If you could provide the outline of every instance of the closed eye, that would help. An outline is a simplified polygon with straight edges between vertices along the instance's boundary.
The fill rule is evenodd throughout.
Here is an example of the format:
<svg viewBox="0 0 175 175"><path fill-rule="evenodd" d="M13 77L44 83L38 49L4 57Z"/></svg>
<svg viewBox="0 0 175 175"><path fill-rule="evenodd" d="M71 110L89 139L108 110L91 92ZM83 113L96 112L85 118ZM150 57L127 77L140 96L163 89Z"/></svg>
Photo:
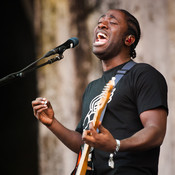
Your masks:
<svg viewBox="0 0 175 175"><path fill-rule="evenodd" d="M118 23L114 22L110 22L110 24L118 25Z"/></svg>

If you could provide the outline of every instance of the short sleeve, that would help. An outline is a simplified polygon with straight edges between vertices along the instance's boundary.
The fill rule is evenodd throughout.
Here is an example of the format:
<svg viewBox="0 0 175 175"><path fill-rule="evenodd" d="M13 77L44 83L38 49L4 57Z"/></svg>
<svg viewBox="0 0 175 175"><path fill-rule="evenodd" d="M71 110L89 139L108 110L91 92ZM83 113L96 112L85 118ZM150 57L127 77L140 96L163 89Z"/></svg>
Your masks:
<svg viewBox="0 0 175 175"><path fill-rule="evenodd" d="M167 94L167 84L162 74L152 67L148 65L146 65L139 73L137 79L136 86L137 92L136 90L137 105L139 114L140 114L145 111L157 108L164 108L167 112L168 113Z"/></svg>

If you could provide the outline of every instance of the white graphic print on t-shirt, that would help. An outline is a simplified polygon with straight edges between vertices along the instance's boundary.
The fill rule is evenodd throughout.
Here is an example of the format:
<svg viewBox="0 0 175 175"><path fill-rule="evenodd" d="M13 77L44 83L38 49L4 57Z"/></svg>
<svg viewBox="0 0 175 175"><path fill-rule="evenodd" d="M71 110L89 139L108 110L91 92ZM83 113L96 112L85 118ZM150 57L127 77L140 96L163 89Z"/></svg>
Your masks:
<svg viewBox="0 0 175 175"><path fill-rule="evenodd" d="M92 100L89 106L89 111L86 116L84 120L83 125L84 130L87 130L89 128L89 124L93 121L94 114L95 114L98 108L98 104L100 100L102 97L102 92L101 94L97 96L93 99ZM108 104L112 99L113 95L116 89L117 88L114 88L111 93L110 97L108 101Z"/></svg>

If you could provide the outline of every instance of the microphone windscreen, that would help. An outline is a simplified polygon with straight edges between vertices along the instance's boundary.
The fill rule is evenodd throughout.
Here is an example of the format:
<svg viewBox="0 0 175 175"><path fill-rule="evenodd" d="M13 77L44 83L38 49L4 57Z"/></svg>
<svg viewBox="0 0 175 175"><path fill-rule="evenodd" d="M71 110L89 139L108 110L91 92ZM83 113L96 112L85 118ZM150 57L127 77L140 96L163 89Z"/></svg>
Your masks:
<svg viewBox="0 0 175 175"><path fill-rule="evenodd" d="M79 42L78 38L74 37L70 38L71 42L72 40L73 46L72 48L73 48L79 44Z"/></svg>

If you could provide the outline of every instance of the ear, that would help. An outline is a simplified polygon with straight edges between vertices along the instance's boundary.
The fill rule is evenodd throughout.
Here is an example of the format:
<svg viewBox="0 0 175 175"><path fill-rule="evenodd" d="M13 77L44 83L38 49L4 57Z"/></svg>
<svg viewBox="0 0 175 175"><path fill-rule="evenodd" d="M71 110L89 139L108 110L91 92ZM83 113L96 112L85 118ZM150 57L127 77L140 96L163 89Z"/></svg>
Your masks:
<svg viewBox="0 0 175 175"><path fill-rule="evenodd" d="M125 45L127 46L131 46L135 41L135 36L133 35L128 35L125 40Z"/></svg>

